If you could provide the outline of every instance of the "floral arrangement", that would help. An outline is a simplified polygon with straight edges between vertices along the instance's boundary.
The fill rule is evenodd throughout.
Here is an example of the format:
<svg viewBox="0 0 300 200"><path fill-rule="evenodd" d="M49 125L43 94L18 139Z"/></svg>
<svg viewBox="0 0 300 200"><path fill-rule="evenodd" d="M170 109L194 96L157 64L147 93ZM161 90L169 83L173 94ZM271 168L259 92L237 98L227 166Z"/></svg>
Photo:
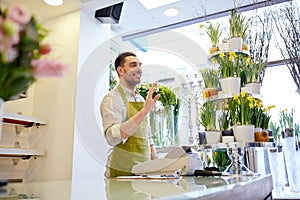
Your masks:
<svg viewBox="0 0 300 200"><path fill-rule="evenodd" d="M215 56L211 59L213 63L218 64L220 72L220 76L221 78L234 77L234 76L239 77L241 76L241 70L245 64L249 62L250 56L243 54L238 54L234 52L230 52L226 53L222 52L220 54Z"/></svg>
<svg viewBox="0 0 300 200"><path fill-rule="evenodd" d="M52 60L46 57L51 51L51 45L44 43L44 39L49 32L39 24L35 18L29 14L25 7L21 6L15 6L7 9L0 9L0 89L0 97L5 101L16 98L22 93L26 91L28 87L40 77L56 77L64 75L68 66L60 62Z"/></svg>
<svg viewBox="0 0 300 200"><path fill-rule="evenodd" d="M233 98L228 100L228 109L230 113L232 121L234 125L243 124L241 125L248 124L252 124L252 122L253 110L255 101L252 97L251 95L244 93L246 92L241 92L239 97L237 94L233 94Z"/></svg>
<svg viewBox="0 0 300 200"><path fill-rule="evenodd" d="M232 121L234 125L243 124L251 124L255 126L257 128L261 128L265 130L268 129L271 116L270 114L270 110L275 107L275 105L267 106L263 105L261 100L259 99L254 99L251 95L244 92L241 92L239 96L235 94L232 99L228 99L228 109L230 113Z"/></svg>

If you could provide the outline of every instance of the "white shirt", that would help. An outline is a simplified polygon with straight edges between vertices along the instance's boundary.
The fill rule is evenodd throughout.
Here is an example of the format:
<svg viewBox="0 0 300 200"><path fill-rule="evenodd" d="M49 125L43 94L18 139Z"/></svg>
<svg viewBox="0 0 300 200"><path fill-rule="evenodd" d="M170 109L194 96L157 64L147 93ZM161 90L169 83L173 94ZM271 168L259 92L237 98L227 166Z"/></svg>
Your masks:
<svg viewBox="0 0 300 200"><path fill-rule="evenodd" d="M126 112L127 112L125 103L122 98L116 86L115 88L105 95L101 103L100 108L105 136L107 141L110 145L114 146L122 142L125 143L126 141L121 138L120 129L120 124L126 120ZM120 84L126 97L129 102L144 102L144 98L135 91L132 91ZM150 144L154 144L153 143L150 126L148 122L148 127L147 132L149 139Z"/></svg>

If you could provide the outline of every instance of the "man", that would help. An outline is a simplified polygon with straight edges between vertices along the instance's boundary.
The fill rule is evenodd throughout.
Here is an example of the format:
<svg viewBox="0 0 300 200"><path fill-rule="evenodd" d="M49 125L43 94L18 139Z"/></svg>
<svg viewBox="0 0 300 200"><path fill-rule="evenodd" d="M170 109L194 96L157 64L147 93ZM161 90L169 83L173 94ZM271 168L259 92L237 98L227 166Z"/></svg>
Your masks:
<svg viewBox="0 0 300 200"><path fill-rule="evenodd" d="M123 52L115 59L115 68L118 74L120 80L120 84L107 94L102 100L100 108L105 136L108 143L113 146L113 150L107 162L107 169L105 175L107 177L127 176L132 174L131 169L134 165L154 159L156 158L156 153L151 136L151 132L147 122L147 116L151 110L152 110L160 96L158 93L153 99L152 95L156 87L156 83L153 84L145 100L138 93L134 88L140 83L142 74L141 63L133 52Z"/></svg>

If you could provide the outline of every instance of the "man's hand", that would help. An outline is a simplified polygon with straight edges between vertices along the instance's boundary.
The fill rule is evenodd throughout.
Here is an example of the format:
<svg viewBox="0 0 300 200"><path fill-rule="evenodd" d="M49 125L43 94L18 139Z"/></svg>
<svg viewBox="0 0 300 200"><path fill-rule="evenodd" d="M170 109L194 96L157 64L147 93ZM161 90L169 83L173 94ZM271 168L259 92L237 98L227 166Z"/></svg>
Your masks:
<svg viewBox="0 0 300 200"><path fill-rule="evenodd" d="M153 99L152 97L157 85L157 82L155 82L150 89L146 97L144 108L144 110L147 114L148 113L152 110L155 105L157 101L160 97L160 94L157 94Z"/></svg>

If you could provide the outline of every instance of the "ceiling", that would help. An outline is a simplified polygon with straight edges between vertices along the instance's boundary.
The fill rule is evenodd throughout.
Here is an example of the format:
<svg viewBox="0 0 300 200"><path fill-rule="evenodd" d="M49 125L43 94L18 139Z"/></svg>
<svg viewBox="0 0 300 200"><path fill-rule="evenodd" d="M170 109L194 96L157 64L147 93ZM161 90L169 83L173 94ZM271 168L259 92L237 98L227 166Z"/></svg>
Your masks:
<svg viewBox="0 0 300 200"><path fill-rule="evenodd" d="M139 41L138 45L142 45L153 46L171 50L179 54L186 52L186 57L197 57L191 49L186 50L187 44L192 42L188 38L193 40L197 39L196 43L203 46L203 38L195 37L195 32L199 32L199 26L193 27L189 30L185 28L175 34L171 32L163 33L162 31L170 30L184 25L195 24L218 17L224 16L228 16L228 11L236 7L241 11L245 11L255 7L261 7L270 4L275 4L289 0L222 0L222 4L219 0L183 0L154 9L148 10L137 0L64 0L64 4L59 7L53 7L46 4L41 0L0 0L0 4L9 7L12 5L22 4L28 8L41 22L76 11L80 9L84 12L93 13L98 9L110 6L124 1L119 23L111 25L112 30L116 33L122 36L123 41L130 41L132 44L132 39L142 37L144 41ZM168 8L177 8L181 13L174 17L167 17L163 15L163 11ZM185 36L189 32L194 32L192 38ZM202 65L203 62L198 61L196 65Z"/></svg>
<svg viewBox="0 0 300 200"><path fill-rule="evenodd" d="M222 0L222 4L219 0L182 0L174 3L150 10L146 10L138 0L68 0L64 0L64 5L57 7L53 7L46 4L41 0L0 0L1 5L12 6L10 5L22 4L26 6L30 11L36 15L39 20L43 21L81 9L87 12L95 12L95 10L116 4L120 2L125 2L121 14L121 18L119 24L113 26L115 30L124 31L151 28L151 29L181 22L194 21L205 16L205 19L209 19L212 14L222 14L222 12L226 11L224 14L228 15L227 10L231 9L235 7L240 7L243 9L252 2L255 2L255 5L270 3L270 2L275 3L287 0ZM179 9L180 14L174 17L167 17L162 14L164 10L171 7Z"/></svg>

